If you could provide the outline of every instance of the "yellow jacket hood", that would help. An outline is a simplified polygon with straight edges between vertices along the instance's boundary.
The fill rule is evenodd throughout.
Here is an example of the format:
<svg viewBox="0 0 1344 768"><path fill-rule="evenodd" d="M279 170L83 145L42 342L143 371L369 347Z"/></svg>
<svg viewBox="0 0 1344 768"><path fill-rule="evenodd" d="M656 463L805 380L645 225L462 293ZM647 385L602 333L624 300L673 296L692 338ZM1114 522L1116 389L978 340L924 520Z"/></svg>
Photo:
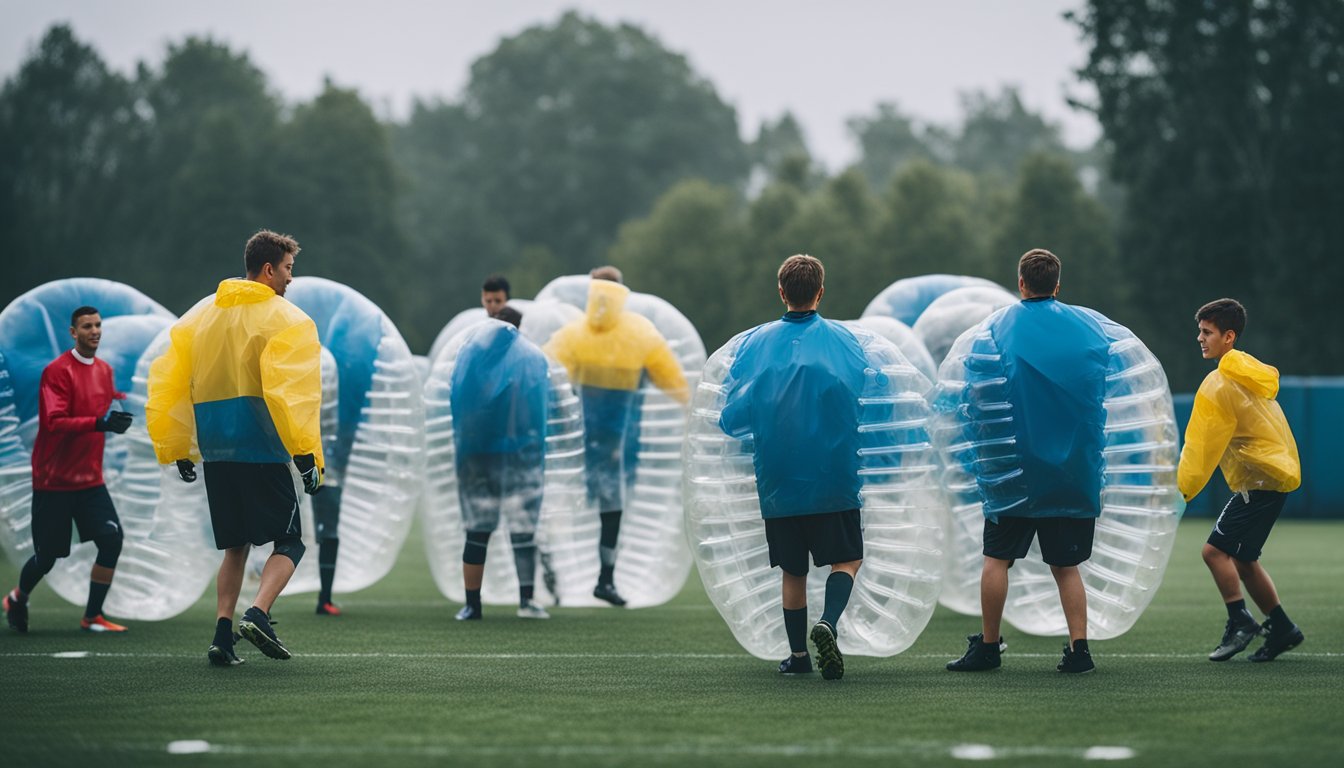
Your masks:
<svg viewBox="0 0 1344 768"><path fill-rule="evenodd" d="M630 292L626 286L612 281L593 279L590 284L586 312L586 321L593 330L600 332L611 330L619 322Z"/></svg>
<svg viewBox="0 0 1344 768"><path fill-rule="evenodd" d="M1277 396L1279 388L1279 374L1276 368L1260 361L1246 353L1233 349L1224 354L1219 362L1218 371L1228 379L1244 387L1258 397L1273 399Z"/></svg>
<svg viewBox="0 0 1344 768"><path fill-rule="evenodd" d="M257 303L276 296L276 292L268 286L258 282L245 279L231 278L220 282L214 300L215 306L224 308Z"/></svg>

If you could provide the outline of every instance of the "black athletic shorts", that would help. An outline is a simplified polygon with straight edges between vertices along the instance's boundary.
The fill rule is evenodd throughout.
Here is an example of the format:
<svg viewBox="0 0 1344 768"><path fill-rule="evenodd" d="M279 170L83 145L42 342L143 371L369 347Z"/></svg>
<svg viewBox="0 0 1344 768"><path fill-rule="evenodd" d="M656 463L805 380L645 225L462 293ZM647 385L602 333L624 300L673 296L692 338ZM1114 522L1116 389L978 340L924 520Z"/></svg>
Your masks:
<svg viewBox="0 0 1344 768"><path fill-rule="evenodd" d="M764 519L771 566L780 568L791 575L800 576L808 574L808 556L810 551L814 565L822 566L859 560L863 558L863 546L861 517L858 508L839 512Z"/></svg>
<svg viewBox="0 0 1344 768"><path fill-rule="evenodd" d="M120 521L108 491L103 484L92 488L73 491L52 491L34 490L32 494L32 520L31 529L35 553L55 558L67 557L70 552L73 522L79 533L81 543L107 535L121 533Z"/></svg>
<svg viewBox="0 0 1344 768"><path fill-rule="evenodd" d="M1091 558L1096 518L1068 518L1060 517L1028 518L1002 516L996 524L986 519L983 531L983 554L987 557L1012 561L1025 557L1029 552L1033 539L1039 539L1043 561L1055 567L1075 566Z"/></svg>
<svg viewBox="0 0 1344 768"><path fill-rule="evenodd" d="M1207 543L1242 562L1254 562L1260 558L1265 543L1286 502L1287 494L1273 491L1254 490L1244 493L1235 493L1217 518Z"/></svg>
<svg viewBox="0 0 1344 768"><path fill-rule="evenodd" d="M287 463L204 462L203 471L216 546L222 550L249 544L258 545L301 535L301 522L294 480Z"/></svg>
<svg viewBox="0 0 1344 768"><path fill-rule="evenodd" d="M312 507L315 541L327 541L339 539L339 523L342 493L340 485L330 485L324 481L320 493L310 496L310 502Z"/></svg>

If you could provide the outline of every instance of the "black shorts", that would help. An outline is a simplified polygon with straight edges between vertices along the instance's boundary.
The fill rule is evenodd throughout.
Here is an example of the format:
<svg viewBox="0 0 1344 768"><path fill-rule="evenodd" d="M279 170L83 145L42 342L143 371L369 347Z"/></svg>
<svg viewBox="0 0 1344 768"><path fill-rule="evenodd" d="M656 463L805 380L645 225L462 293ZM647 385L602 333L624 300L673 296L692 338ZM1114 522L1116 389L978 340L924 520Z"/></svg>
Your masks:
<svg viewBox="0 0 1344 768"><path fill-rule="evenodd" d="M1242 562L1254 562L1260 558L1265 543L1286 502L1287 493L1256 490L1245 493L1237 493L1232 496L1215 522L1207 543Z"/></svg>
<svg viewBox="0 0 1344 768"><path fill-rule="evenodd" d="M301 535L301 522L294 480L287 463L206 462L202 465L216 546L222 550L249 544L258 545Z"/></svg>
<svg viewBox="0 0 1344 768"><path fill-rule="evenodd" d="M808 556L810 551L814 565L822 566L859 560L863 558L863 546L861 516L858 508L839 512L764 519L771 566L780 568L791 575L800 576L808 574Z"/></svg>
<svg viewBox="0 0 1344 768"><path fill-rule="evenodd" d="M1060 517L1028 518L1003 516L997 524L986 519L983 532L983 554L987 557L1011 561L1023 558L1028 554L1033 540L1039 538L1043 562L1056 567L1075 566L1089 559L1091 554L1096 522L1096 518L1068 518Z"/></svg>
<svg viewBox="0 0 1344 768"><path fill-rule="evenodd" d="M32 494L32 519L31 530L35 553L54 558L67 557L70 552L73 522L79 533L81 543L107 535L121 533L120 521L108 491L103 484L92 488L72 491L52 491L34 490Z"/></svg>
<svg viewBox="0 0 1344 768"><path fill-rule="evenodd" d="M544 456L540 450L525 450L515 454L490 453L458 456L458 492L464 530L482 533L495 531L502 515L511 532L531 532L536 530L541 510L545 483Z"/></svg>
<svg viewBox="0 0 1344 768"><path fill-rule="evenodd" d="M339 539L339 524L342 494L340 485L328 485L325 481L320 492L310 497L310 501L313 513L314 536L317 541L327 541Z"/></svg>

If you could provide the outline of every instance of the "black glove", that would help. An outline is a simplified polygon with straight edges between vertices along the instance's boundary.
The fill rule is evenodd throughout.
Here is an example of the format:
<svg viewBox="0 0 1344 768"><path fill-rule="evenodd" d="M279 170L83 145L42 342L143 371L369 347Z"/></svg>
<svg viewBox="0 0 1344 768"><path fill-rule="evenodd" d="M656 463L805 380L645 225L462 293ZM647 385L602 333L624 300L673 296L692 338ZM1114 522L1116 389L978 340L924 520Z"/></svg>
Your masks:
<svg viewBox="0 0 1344 768"><path fill-rule="evenodd" d="M193 483L197 478L197 474L195 470L194 463L189 459L180 459L175 462L182 480L187 483Z"/></svg>
<svg viewBox="0 0 1344 768"><path fill-rule="evenodd" d="M112 412L106 416L98 419L95 423L95 430L101 432L110 432L121 434L126 432L132 422L132 415L127 412L118 410Z"/></svg>
<svg viewBox="0 0 1344 768"><path fill-rule="evenodd" d="M315 466L315 458L313 454L293 456L293 461L303 480L304 492L309 495L315 495L322 489L324 471Z"/></svg>

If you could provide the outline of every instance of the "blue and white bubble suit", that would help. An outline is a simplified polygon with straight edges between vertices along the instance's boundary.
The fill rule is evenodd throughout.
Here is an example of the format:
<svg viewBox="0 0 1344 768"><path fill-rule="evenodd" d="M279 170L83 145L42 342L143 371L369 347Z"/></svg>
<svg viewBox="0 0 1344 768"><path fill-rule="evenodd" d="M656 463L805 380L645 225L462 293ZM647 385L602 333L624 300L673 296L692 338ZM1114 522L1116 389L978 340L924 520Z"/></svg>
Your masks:
<svg viewBox="0 0 1344 768"><path fill-rule="evenodd" d="M913 326L919 317L934 300L953 290L968 287L997 288L997 284L983 278L959 275L929 274L897 280L877 295L864 310L862 317L880 316L893 317L908 326Z"/></svg>
<svg viewBox="0 0 1344 768"><path fill-rule="evenodd" d="M424 517L426 550L436 585L449 600L464 601L462 561L466 529L494 528L488 547L481 596L486 604L512 604L518 601L518 580L508 534L535 534L538 550L537 598L570 605L589 583L574 580L575 564L592 552L576 550L582 543L550 532L572 530L585 504L582 417L579 403L563 367L545 358L536 346L503 321L484 319L449 340L433 363L425 388L427 457ZM498 485L464 493L459 470L464 463L484 454L495 454ZM477 417L490 420L489 424L473 423ZM512 349L513 344L526 345L527 349Z"/></svg>
<svg viewBox="0 0 1344 768"><path fill-rule="evenodd" d="M907 649L924 629L936 606L941 578L945 499L938 486L939 463L927 431L931 412L923 395L930 383L891 342L863 328L850 326L868 362L859 399L857 435L836 437L843 444L858 444L865 557L840 626L839 643L846 654L889 656ZM771 569L753 461L759 434L738 439L725 434L719 421L727 402L729 375L747 332L735 337L710 357L694 396L684 448L686 519L696 563L709 597L743 647L758 658L776 659L790 651L783 625L780 572ZM813 568L808 581L809 621L819 619L829 568ZM800 412L795 418L827 420L827 414Z"/></svg>
<svg viewBox="0 0 1344 768"><path fill-rule="evenodd" d="M455 337L460 333L476 324L489 318L487 311L482 307L477 306L463 310L453 317L441 330L432 343L427 359L431 362L436 359L440 351ZM507 304L525 315L532 302L531 300L511 298Z"/></svg>
<svg viewBox="0 0 1344 768"><path fill-rule="evenodd" d="M937 378L937 366L921 338L906 324L894 318L881 315L872 315L844 322L864 328L881 336L895 344L908 361L932 384Z"/></svg>
<svg viewBox="0 0 1344 768"><path fill-rule="evenodd" d="M1097 521L1092 557L1079 566L1088 601L1088 636L1098 639L1114 638L1131 628L1156 593L1171 553L1184 503L1177 489L1178 437L1172 400L1164 370L1146 346L1126 328L1090 310L1083 310L1096 318L1109 343L1103 402L1105 417L1100 516ZM990 329L1001 310L958 337L940 368L940 382L929 394L937 413L934 438L945 456L944 484L951 503L942 603L961 613L978 614L984 516L976 468L995 467L997 475L1011 474L1017 465L1016 431L1006 399L1004 361ZM1011 573L1004 619L1028 635L1059 635L1068 631L1055 584L1035 542L1027 558L1017 561ZM1015 502L1001 497L994 502L1001 508ZM965 406L974 398L976 408Z"/></svg>
<svg viewBox="0 0 1344 768"><path fill-rule="evenodd" d="M686 427L685 410L681 404L644 378L637 395L639 421L628 430L625 459L625 508L618 542L615 581L629 608L663 604L678 593L689 575L692 557L686 541L682 493L682 445ZM631 292L624 308L651 321L680 365L690 391L694 392L705 363L705 349L697 331L687 318L666 300L649 294ZM539 338L544 329L554 330L564 325L557 316L579 317L588 299L590 278L586 274L558 277L542 289L524 315L522 330L541 345L551 336ZM599 571L598 544L600 529L598 510L591 506L574 530L555 533L567 540L581 540L585 553L577 579L582 586L566 604L607 605L590 596ZM556 308L557 302L577 309L578 315Z"/></svg>
<svg viewBox="0 0 1344 768"><path fill-rule="evenodd" d="M929 304L912 326L913 331L924 343L935 363L940 365L957 338L969 328L973 327L997 310L1017 302L1019 297L998 286L994 285L958 288L942 295Z"/></svg>
<svg viewBox="0 0 1344 768"><path fill-rule="evenodd" d="M68 331L70 311L83 304L98 307L104 323L99 355L113 367L116 390L128 395L118 406L135 417L126 434L108 436L104 457L104 478L122 524L124 541L116 576L104 607L109 615L142 620L166 619L181 613L198 599L214 575L219 559L213 545L203 487L186 487L158 464L145 427L144 410L148 365L166 341L166 330L176 317L132 287L104 279L72 278L45 284L15 299L0 315L0 404L0 540L14 564L20 564L32 555L30 454L37 427L37 400L41 373L47 364L73 346ZM97 551L91 543L76 545L43 580L60 596L76 605L86 602L90 568ZM7 375L12 394L6 404L4 379Z"/></svg>
<svg viewBox="0 0 1344 768"><path fill-rule="evenodd" d="M339 551L333 591L352 592L373 585L390 571L412 524L424 473L424 410L420 380L412 354L396 327L381 309L352 288L324 278L300 276L288 286L285 297L315 320L323 352L323 391L322 428L326 473L324 482L340 488ZM287 594L317 590L320 586L316 550L303 559L286 589ZM300 492L305 542L314 543L311 498Z"/></svg>

